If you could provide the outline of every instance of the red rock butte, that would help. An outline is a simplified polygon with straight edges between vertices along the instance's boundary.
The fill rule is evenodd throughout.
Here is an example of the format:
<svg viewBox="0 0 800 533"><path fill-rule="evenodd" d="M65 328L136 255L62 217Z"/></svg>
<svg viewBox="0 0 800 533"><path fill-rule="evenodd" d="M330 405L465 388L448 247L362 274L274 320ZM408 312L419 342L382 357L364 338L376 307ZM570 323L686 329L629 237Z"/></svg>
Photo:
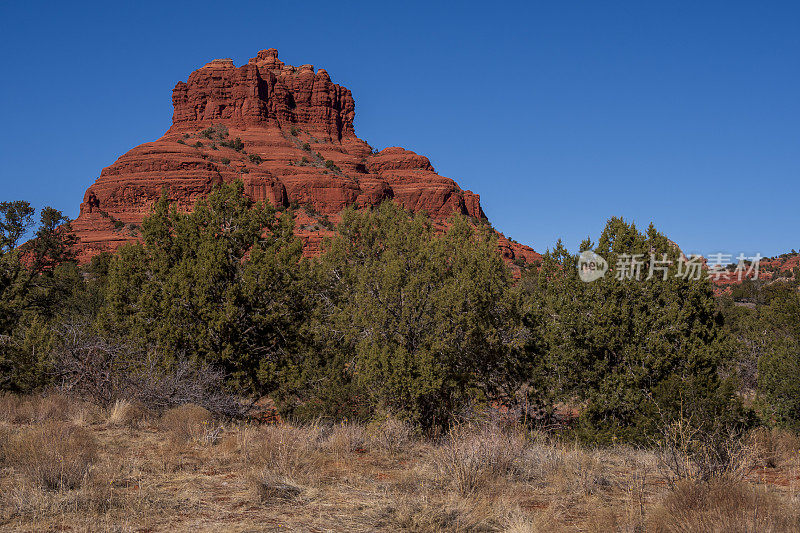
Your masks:
<svg viewBox="0 0 800 533"><path fill-rule="evenodd" d="M266 200L279 207L302 205L296 220L297 234L304 239L308 254L315 254L338 214L348 205L373 206L390 199L412 211L426 211L434 220L443 221L456 212L485 221L478 194L460 188L455 181L437 174L427 157L395 146L376 152L354 133L355 102L349 89L333 83L326 71L306 64L296 68L279 61L277 49L262 50L244 66L236 67L231 59L216 59L191 74L186 82L177 82L172 95L174 109L172 125L161 138L133 148L108 167L87 190L73 229L79 239L78 256L84 262L102 251L112 251L139 238L139 226L164 189L180 209L187 210L219 184L241 179L247 194L257 201ZM506 260L532 262L541 257L532 249L500 236L499 247Z"/></svg>

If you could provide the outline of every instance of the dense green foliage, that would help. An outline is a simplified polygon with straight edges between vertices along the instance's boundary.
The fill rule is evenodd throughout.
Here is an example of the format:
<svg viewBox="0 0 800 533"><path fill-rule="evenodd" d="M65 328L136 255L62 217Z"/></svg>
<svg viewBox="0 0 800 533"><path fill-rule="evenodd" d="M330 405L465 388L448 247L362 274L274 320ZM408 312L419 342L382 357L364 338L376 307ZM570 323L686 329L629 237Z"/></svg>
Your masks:
<svg viewBox="0 0 800 533"><path fill-rule="evenodd" d="M521 381L519 331L513 318L509 272L497 253L495 239L485 231L475 231L465 219L457 218L443 235L437 237L429 219L421 215L411 216L390 202L371 212L345 211L339 231L328 252L316 266L321 318L319 322L324 344L344 366L339 371L352 382L370 407L395 412L423 423L445 422L461 408L512 393Z"/></svg>
<svg viewBox="0 0 800 533"><path fill-rule="evenodd" d="M596 247L586 240L581 249L593 249L615 267L625 254L641 254L642 261L640 279L618 279L623 267L619 266L597 281L586 283L580 280L576 267L577 258L569 254L560 243L544 256L542 267L523 280L521 288L527 296L527 322L537 327L535 339L543 344L541 364L530 395L545 411L552 408L557 400L581 404L581 431L591 438L605 440L615 437L629 440L652 433L657 425L678 416L691 416L707 420L739 416L739 411L730 380L722 380L718 371L725 355L725 337L720 314L716 309L711 283L706 279L696 280L676 276L678 249L651 226L644 234L619 218L608 221ZM653 263L653 277L648 279L653 256L658 261L673 261L665 273L656 269L667 264Z"/></svg>
<svg viewBox="0 0 800 533"><path fill-rule="evenodd" d="M732 295L721 300L721 305L732 340L732 370L743 377L743 382L748 393L755 393L755 405L764 421L772 425L800 429L800 296L797 274L790 279L782 278L773 282L747 281L733 291Z"/></svg>
<svg viewBox="0 0 800 533"><path fill-rule="evenodd" d="M595 245L588 240L580 247L603 256L613 268L604 278L588 283L580 280L574 257L560 243L536 265L525 265L517 282L497 251L496 234L487 226L456 216L442 229L422 214L412 215L390 202L374 209L347 209L321 257L303 258L301 241L293 235L293 209L281 212L244 196L242 183L221 186L187 213L179 212L163 195L142 225L142 242L94 258L91 264L79 268L71 254L72 237L67 220L55 210L44 209L34 240L17 247L33 222L34 210L25 202L0 203L0 388L19 391L37 389L94 371L127 372L137 368L166 375L180 368L212 368L225 373L228 390L245 397L271 396L286 416L366 419L390 413L426 426L442 426L490 407L500 407L532 424L563 423L577 412L576 435L597 442L645 440L667 422L687 417L701 426L735 428L747 424L750 404L767 424L800 427L800 301L795 280L784 280L770 285L744 284L731 298L716 298L709 280L675 276L679 249L652 226L643 232L620 219L611 218ZM641 280L625 279L619 263L628 254L642 254ZM647 280L652 256L673 261L666 271ZM109 400L115 391L103 389Z"/></svg>
<svg viewBox="0 0 800 533"><path fill-rule="evenodd" d="M113 259L109 269L106 302L100 317L103 328L108 332L122 331L134 341L151 345L161 354L220 366L228 372L237 386L248 393L264 393L270 375L288 351L296 350L297 330L303 325L302 312L305 262L299 262L303 244L291 234L292 219L285 214L278 219L272 207L254 203L243 195L240 183L221 189L198 203L191 213L179 213L163 196L142 226L144 243L125 247Z"/></svg>
<svg viewBox="0 0 800 533"><path fill-rule="evenodd" d="M77 295L91 290L73 261L72 246L74 239L67 219L57 210L47 207L41 211L39 226L32 240L19 247L19 241L33 225L34 209L26 202L0 202L0 307L0 388L15 391L24 391L46 384L49 379L50 368L47 356L51 343L51 324L68 309L75 309L89 305L93 299Z"/></svg>

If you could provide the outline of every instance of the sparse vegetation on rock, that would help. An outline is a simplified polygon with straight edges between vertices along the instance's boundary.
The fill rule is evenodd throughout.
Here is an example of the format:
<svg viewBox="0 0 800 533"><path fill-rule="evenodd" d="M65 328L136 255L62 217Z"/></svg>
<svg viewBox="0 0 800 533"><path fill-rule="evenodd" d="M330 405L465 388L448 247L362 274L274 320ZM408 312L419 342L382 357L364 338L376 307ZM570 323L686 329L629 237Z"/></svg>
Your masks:
<svg viewBox="0 0 800 533"><path fill-rule="evenodd" d="M228 141L223 141L219 143L219 145L233 149L240 152L244 149L244 144L242 140L237 136L234 140Z"/></svg>

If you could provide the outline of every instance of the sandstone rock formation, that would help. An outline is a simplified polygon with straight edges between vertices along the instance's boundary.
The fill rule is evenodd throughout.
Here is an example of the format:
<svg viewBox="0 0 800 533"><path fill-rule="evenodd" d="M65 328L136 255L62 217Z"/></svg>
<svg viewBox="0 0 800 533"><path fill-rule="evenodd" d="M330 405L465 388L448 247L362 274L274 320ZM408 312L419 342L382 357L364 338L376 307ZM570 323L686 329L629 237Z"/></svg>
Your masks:
<svg viewBox="0 0 800 533"><path fill-rule="evenodd" d="M485 220L478 195L461 189L453 180L437 174L427 157L394 146L377 152L354 134L355 103L349 89L333 83L325 70L306 65L295 67L280 62L276 49L262 50L246 64L237 68L230 59L216 59L191 74L186 82L178 82L173 91L173 125L160 139L135 147L105 169L85 193L79 216L72 224L79 239L78 255L84 261L105 250L111 251L138 238L138 227L164 188L181 209L187 209L219 183L242 179L247 194L256 200L268 200L277 206L301 205L307 207L307 216L297 216L297 233L306 241L308 254L318 253L323 238L341 210L350 205L375 205L390 199L413 211L424 211L439 221L457 213ZM540 258L536 251L500 236L500 250L510 262L532 262Z"/></svg>

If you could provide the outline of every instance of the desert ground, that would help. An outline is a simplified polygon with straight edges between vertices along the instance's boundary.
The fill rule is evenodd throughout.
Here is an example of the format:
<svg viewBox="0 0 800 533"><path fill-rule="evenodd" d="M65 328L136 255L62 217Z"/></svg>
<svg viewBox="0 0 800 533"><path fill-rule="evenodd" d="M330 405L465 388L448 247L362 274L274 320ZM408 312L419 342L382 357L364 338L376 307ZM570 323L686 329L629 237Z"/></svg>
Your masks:
<svg viewBox="0 0 800 533"><path fill-rule="evenodd" d="M103 408L56 394L44 397L3 396L0 414L0 529L6 531L321 531L603 531L760 532L800 530L800 438L790 433L762 430L740 437L729 465L708 478L701 464L673 449L624 446L589 449L561 435L529 430L496 418L464 423L438 435L425 434L391 417L370 423L258 424L217 420L201 406L185 405L157 415L124 400ZM670 457L684 463L676 468Z"/></svg>

